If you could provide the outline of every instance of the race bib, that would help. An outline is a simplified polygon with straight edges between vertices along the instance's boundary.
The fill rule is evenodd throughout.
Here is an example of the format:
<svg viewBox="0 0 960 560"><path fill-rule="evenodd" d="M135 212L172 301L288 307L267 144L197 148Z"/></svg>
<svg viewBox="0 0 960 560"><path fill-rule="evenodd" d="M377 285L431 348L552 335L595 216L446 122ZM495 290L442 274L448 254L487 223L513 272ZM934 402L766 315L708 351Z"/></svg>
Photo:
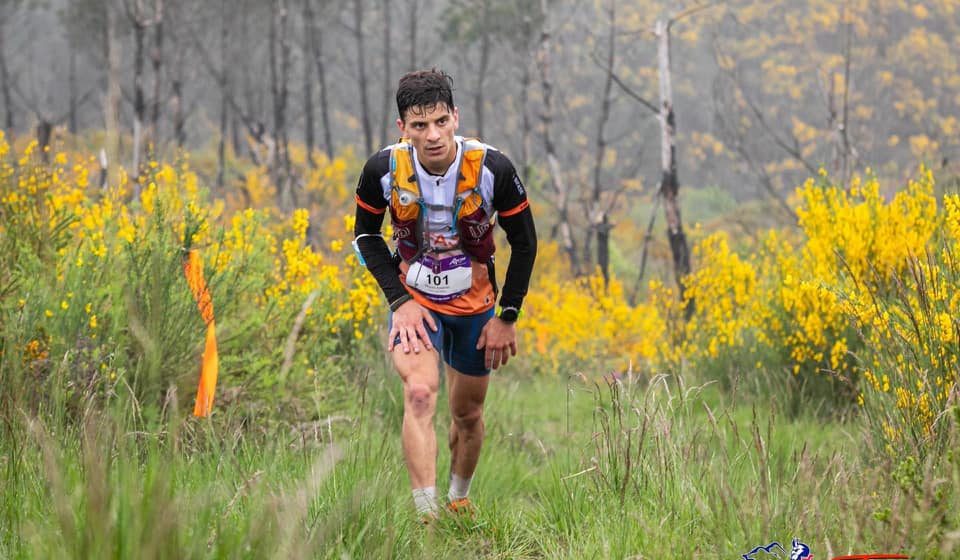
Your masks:
<svg viewBox="0 0 960 560"><path fill-rule="evenodd" d="M466 255L461 253L450 256L438 258L426 254L410 265L406 275L406 284L420 291L431 301L442 302L449 301L467 292L472 287L472 269L470 258Z"/></svg>

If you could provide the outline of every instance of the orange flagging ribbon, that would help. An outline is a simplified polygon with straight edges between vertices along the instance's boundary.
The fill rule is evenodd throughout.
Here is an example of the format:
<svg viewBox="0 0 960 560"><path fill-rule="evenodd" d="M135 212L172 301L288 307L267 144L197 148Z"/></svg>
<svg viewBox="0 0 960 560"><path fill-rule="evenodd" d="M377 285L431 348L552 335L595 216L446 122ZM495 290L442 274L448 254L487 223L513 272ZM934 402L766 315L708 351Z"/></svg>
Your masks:
<svg viewBox="0 0 960 560"><path fill-rule="evenodd" d="M196 302L202 317L207 326L205 343L198 389L195 403L194 416L201 417L207 417L212 410L218 373L218 355L215 332L215 324L212 297L206 285L203 275L203 263L197 250L191 249L184 260L183 265L185 277Z"/></svg>

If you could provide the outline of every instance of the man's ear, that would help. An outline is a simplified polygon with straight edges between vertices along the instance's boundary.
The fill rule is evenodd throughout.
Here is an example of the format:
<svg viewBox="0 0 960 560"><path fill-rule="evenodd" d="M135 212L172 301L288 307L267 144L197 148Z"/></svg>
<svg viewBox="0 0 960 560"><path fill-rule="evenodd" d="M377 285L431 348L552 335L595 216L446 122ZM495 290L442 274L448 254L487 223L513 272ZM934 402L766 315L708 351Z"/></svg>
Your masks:
<svg viewBox="0 0 960 560"><path fill-rule="evenodd" d="M396 120L396 124L401 134L401 136L405 136L405 128L404 121L399 118Z"/></svg>

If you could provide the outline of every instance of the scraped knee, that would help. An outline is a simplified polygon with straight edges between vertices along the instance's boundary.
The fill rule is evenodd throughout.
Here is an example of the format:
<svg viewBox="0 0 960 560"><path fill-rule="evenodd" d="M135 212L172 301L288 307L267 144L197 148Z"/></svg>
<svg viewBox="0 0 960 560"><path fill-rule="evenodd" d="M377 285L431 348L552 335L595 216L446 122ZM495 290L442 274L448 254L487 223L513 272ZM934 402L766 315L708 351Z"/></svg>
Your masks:
<svg viewBox="0 0 960 560"><path fill-rule="evenodd" d="M435 406L436 394L436 389L424 383L410 383L405 390L406 404L410 412L416 416L422 416L432 414Z"/></svg>

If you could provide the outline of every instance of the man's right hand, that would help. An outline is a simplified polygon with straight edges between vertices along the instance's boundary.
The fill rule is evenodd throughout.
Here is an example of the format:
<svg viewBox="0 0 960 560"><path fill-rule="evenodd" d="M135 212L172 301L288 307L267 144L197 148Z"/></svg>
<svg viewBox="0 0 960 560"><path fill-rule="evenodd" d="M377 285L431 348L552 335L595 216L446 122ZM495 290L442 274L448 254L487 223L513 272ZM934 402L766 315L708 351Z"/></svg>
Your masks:
<svg viewBox="0 0 960 560"><path fill-rule="evenodd" d="M392 352L395 346L395 342L399 337L399 345L405 354L410 352L411 347L415 354L421 352L420 341L422 341L425 349L430 351L433 347L424 325L425 322L435 333L438 329L434 317L430 312L413 299L404 303L393 313L392 322L392 327L388 336L388 352Z"/></svg>

